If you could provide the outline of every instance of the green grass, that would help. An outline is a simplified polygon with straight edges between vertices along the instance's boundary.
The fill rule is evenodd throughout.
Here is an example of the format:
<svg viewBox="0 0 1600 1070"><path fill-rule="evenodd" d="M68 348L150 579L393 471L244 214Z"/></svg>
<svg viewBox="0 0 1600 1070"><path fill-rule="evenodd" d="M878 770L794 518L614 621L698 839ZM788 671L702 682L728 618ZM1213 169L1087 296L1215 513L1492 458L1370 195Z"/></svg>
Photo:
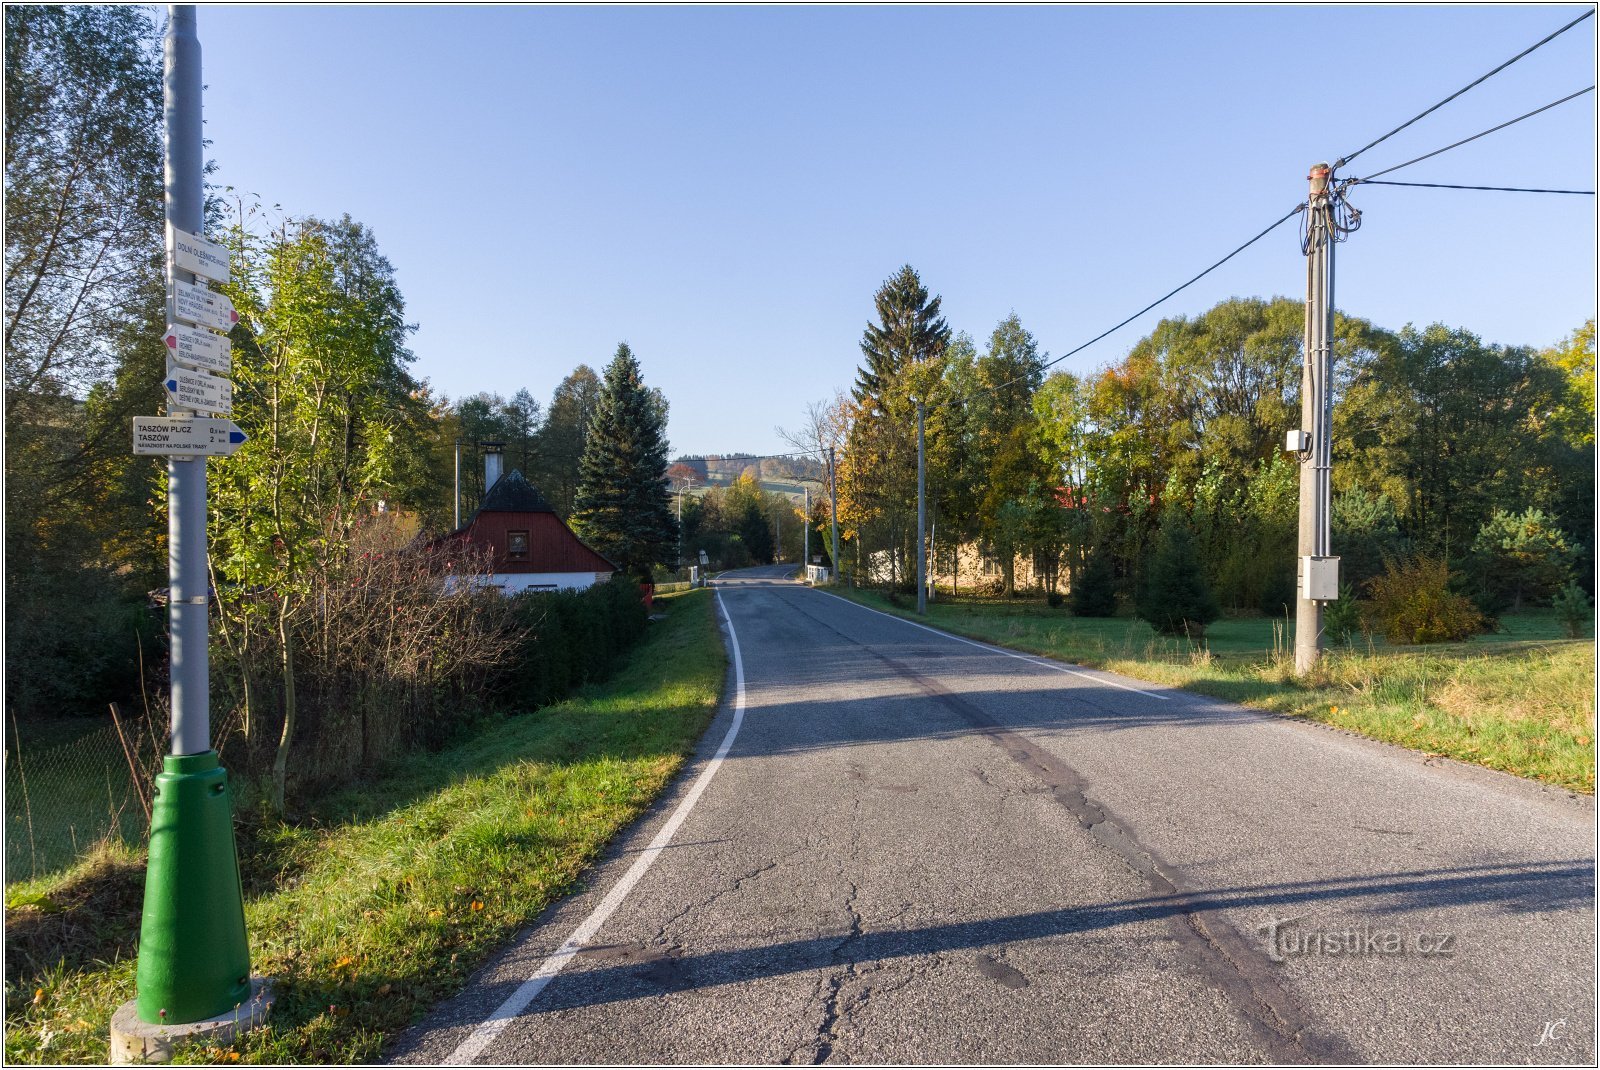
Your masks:
<svg viewBox="0 0 1600 1070"><path fill-rule="evenodd" d="M1505 617L1500 632L1461 643L1409 648L1363 639L1357 647L1330 650L1318 671L1303 681L1292 674L1292 625L1264 618L1223 619L1208 628L1206 650L1198 650L1185 640L1160 637L1144 622L1127 618L1074 618L1065 608L1051 609L1042 601L944 597L930 604L926 622L962 635L1293 716L1302 716L1414 749L1474 763L1588 794L1595 792L1595 643L1565 638L1553 612L1533 611ZM915 612L874 592L834 587L836 592L878 609L910 618Z"/></svg>
<svg viewBox="0 0 1600 1070"><path fill-rule="evenodd" d="M493 722L465 743L398 763L385 775L323 802L312 821L241 830L240 850L254 971L274 977L278 992L270 1025L230 1048L189 1051L194 1061L374 1062L384 1041L458 988L485 958L577 882L611 837L638 816L674 775L715 713L726 665L710 593L702 589L657 602L665 614L614 678L557 705ZM6 1060L13 1062L105 1062L110 1013L133 995L134 951L142 883L142 858L129 849L110 845L62 877L11 886L7 891Z"/></svg>

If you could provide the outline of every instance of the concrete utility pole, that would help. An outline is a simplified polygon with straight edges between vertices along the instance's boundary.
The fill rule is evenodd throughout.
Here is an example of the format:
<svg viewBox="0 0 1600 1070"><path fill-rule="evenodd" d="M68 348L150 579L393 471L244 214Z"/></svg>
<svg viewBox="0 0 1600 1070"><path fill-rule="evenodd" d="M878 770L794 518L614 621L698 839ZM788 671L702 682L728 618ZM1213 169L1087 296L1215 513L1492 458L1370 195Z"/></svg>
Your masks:
<svg viewBox="0 0 1600 1070"><path fill-rule="evenodd" d="M809 487L802 483L803 497L804 535L802 567L808 574L811 563L809 548L810 525L809 510Z"/></svg>
<svg viewBox="0 0 1600 1070"><path fill-rule="evenodd" d="M1333 327L1334 250L1337 239L1331 166L1322 162L1311 169L1305 252L1308 270L1302 384L1302 428L1291 433L1288 444L1300 459L1300 481L1295 640L1295 673L1306 674L1316 667L1323 649L1323 603L1338 598L1338 559L1330 554L1331 486L1331 395L1329 389Z"/></svg>
<svg viewBox="0 0 1600 1070"><path fill-rule="evenodd" d="M141 1060L157 1052L171 1053L171 1039L162 1029L189 1024L200 1037L222 1016L234 1024L215 1028L246 1028L263 1013L253 997L228 783L210 739L208 650L207 461L204 455L169 458L169 615L171 639L171 748L156 779L136 975L137 998L112 1016L112 1061ZM179 288L209 292L205 279L178 267L180 249L201 245L204 215L201 53L194 5L169 6L164 53L165 212L167 223L167 311L169 324L180 324ZM169 404L168 416L205 424L197 413ZM226 278L226 253L214 249L222 274ZM136 420L135 452L140 452Z"/></svg>
<svg viewBox="0 0 1600 1070"><path fill-rule="evenodd" d="M835 580L839 580L842 569L837 514L836 473L835 450L831 445L828 450L829 459L831 542L831 562Z"/></svg>
<svg viewBox="0 0 1600 1070"><path fill-rule="evenodd" d="M917 613L922 616L926 613L927 575L925 476L925 442L924 438L925 404L918 398L917 405L917 562L916 572L917 592Z"/></svg>
<svg viewBox="0 0 1600 1070"><path fill-rule="evenodd" d="M680 481L677 498L678 549L677 558L677 564L680 570L683 566L683 542L682 513L683 495L685 490L692 488L693 478L686 478Z"/></svg>

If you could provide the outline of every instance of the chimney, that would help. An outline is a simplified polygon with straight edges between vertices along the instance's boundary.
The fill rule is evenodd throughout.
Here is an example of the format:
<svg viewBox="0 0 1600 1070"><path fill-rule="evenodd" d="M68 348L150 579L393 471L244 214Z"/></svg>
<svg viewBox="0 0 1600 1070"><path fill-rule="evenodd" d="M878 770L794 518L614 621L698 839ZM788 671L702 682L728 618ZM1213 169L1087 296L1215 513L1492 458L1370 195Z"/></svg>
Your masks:
<svg viewBox="0 0 1600 1070"><path fill-rule="evenodd" d="M496 442L486 442L482 444L485 452L485 493L495 485L502 475L503 467L503 455L504 443Z"/></svg>

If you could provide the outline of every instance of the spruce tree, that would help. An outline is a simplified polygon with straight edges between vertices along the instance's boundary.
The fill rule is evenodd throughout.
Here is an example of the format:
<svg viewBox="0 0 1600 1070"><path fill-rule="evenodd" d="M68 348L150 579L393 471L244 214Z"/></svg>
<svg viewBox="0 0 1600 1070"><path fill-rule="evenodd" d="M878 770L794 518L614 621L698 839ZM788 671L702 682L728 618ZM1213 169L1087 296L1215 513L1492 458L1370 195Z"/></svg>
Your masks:
<svg viewBox="0 0 1600 1070"><path fill-rule="evenodd" d="M1220 617L1220 609L1207 583L1187 525L1181 517L1174 516L1163 524L1156 550L1150 563L1138 601L1138 613L1160 633L1202 639L1207 625Z"/></svg>
<svg viewBox="0 0 1600 1070"><path fill-rule="evenodd" d="M575 531L595 549L642 582L649 582L653 565L669 560L675 553L677 533L667 490L668 443L665 438L667 404L661 394L644 386L637 361L626 343L622 343L608 366L584 444L572 522Z"/></svg>
<svg viewBox="0 0 1600 1070"><path fill-rule="evenodd" d="M951 329L940 314L941 297L930 295L913 268L906 264L877 291L874 301L880 322L867 324L860 347L865 359L852 392L856 401L870 407L882 408L884 392L909 363L935 358L943 354L951 339Z"/></svg>
<svg viewBox="0 0 1600 1070"><path fill-rule="evenodd" d="M1074 616L1087 617L1109 617L1115 614L1117 606L1114 572L1112 568L1110 551L1103 547L1096 547L1092 552L1080 576L1076 577L1069 593L1069 605Z"/></svg>

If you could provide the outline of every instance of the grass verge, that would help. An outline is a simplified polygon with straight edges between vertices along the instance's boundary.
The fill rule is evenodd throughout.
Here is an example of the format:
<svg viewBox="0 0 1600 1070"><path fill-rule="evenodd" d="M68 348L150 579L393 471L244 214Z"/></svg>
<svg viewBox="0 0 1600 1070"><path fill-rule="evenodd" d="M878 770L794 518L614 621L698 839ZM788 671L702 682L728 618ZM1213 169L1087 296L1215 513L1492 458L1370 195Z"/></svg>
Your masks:
<svg viewBox="0 0 1600 1070"><path fill-rule="evenodd" d="M229 1048L192 1048L187 1061L375 1062L384 1041L462 985L487 956L575 884L610 838L640 814L681 766L716 711L726 665L710 592L701 589L657 602L666 614L613 678L559 704L490 723L477 735L443 752L417 755L320 804L314 822L241 830L240 851L254 971L274 977L278 993L270 1025ZM11 1062L105 1062L111 1012L133 995L134 955L144 872L140 854L111 845L61 877L7 888L6 1061Z"/></svg>
<svg viewBox="0 0 1600 1070"><path fill-rule="evenodd" d="M1163 638L1139 620L1077 618L1041 603L960 598L931 603L925 622L953 633L1292 716L1302 716L1388 742L1469 762L1588 794L1595 792L1595 648L1592 641L1562 639L1554 615L1536 612L1505 618L1503 632L1464 643L1425 647L1394 647L1379 643L1328 652L1320 669L1304 681L1292 673L1292 629L1268 618L1221 620L1209 627L1207 649L1198 651L1185 641ZM882 611L911 619L916 614L874 592L835 587L833 592Z"/></svg>

